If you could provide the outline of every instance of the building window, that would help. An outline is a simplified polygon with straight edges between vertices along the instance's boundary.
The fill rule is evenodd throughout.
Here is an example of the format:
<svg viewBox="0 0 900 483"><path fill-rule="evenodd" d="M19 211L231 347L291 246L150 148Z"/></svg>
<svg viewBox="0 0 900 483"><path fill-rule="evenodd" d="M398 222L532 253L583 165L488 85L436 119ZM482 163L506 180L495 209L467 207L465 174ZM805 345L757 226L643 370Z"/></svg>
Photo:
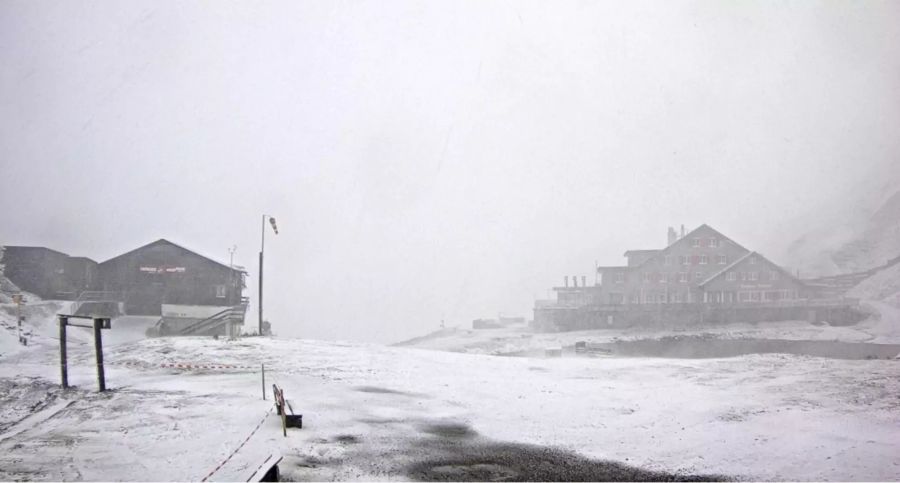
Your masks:
<svg viewBox="0 0 900 483"><path fill-rule="evenodd" d="M623 272L617 272L615 275L615 283L624 283L625 281L625 273Z"/></svg>
<svg viewBox="0 0 900 483"><path fill-rule="evenodd" d="M666 303L666 295L664 294L659 294L658 297L658 303Z"/></svg>
<svg viewBox="0 0 900 483"><path fill-rule="evenodd" d="M752 264L756 264L757 262L756 257L750 257L749 259L749 263Z"/></svg>
<svg viewBox="0 0 900 483"><path fill-rule="evenodd" d="M659 283L667 283L668 281L668 274L666 273L660 273L659 276Z"/></svg>
<svg viewBox="0 0 900 483"><path fill-rule="evenodd" d="M650 274L649 272L646 272L642 273L642 279L643 283L649 283L650 281Z"/></svg>
<svg viewBox="0 0 900 483"><path fill-rule="evenodd" d="M734 272L728 272L726 275L726 280L729 281L736 281L737 277L737 274Z"/></svg>
<svg viewBox="0 0 900 483"><path fill-rule="evenodd" d="M709 241L709 247L716 248L720 247L719 246L719 240L716 238L710 238Z"/></svg>
<svg viewBox="0 0 900 483"><path fill-rule="evenodd" d="M718 255L718 264L723 265L727 264L727 256L725 255Z"/></svg>
<svg viewBox="0 0 900 483"><path fill-rule="evenodd" d="M679 273L679 282L686 283L689 281L688 278L688 273L686 272L683 272Z"/></svg>
<svg viewBox="0 0 900 483"><path fill-rule="evenodd" d="M770 280L775 281L779 280L779 273L776 271L772 271L770 274Z"/></svg>
<svg viewBox="0 0 900 483"><path fill-rule="evenodd" d="M749 280L752 281L757 281L758 279L758 272L749 272Z"/></svg>
<svg viewBox="0 0 900 483"><path fill-rule="evenodd" d="M708 256L706 255L702 255L701 254L699 263L702 265L704 265L708 264Z"/></svg>
<svg viewBox="0 0 900 483"><path fill-rule="evenodd" d="M699 247L700 247L700 238L693 238L692 241L692 247L696 248Z"/></svg>
<svg viewBox="0 0 900 483"><path fill-rule="evenodd" d="M690 263L690 257L685 255L679 257L682 265L689 265Z"/></svg>
<svg viewBox="0 0 900 483"><path fill-rule="evenodd" d="M654 295L648 293L644 295L644 303L650 304L654 302Z"/></svg>
<svg viewBox="0 0 900 483"><path fill-rule="evenodd" d="M226 289L225 285L216 285L215 288L215 296L218 298L225 298L226 296Z"/></svg>

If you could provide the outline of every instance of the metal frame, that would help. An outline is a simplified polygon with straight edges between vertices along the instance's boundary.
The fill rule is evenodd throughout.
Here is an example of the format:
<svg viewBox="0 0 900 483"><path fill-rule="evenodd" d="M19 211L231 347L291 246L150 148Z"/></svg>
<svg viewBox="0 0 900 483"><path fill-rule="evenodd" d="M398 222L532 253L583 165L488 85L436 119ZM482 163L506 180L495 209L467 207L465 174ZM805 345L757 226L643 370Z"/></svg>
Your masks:
<svg viewBox="0 0 900 483"><path fill-rule="evenodd" d="M89 328L93 328L98 382L98 392L104 392L106 389L102 347L102 339L101 330L106 329L111 329L111 319L108 317L98 317L62 314L57 314L59 327L60 355L61 385L64 390L69 387L68 380L67 347L66 326L70 326ZM88 325L69 322L69 319L87 319L92 320L92 324Z"/></svg>

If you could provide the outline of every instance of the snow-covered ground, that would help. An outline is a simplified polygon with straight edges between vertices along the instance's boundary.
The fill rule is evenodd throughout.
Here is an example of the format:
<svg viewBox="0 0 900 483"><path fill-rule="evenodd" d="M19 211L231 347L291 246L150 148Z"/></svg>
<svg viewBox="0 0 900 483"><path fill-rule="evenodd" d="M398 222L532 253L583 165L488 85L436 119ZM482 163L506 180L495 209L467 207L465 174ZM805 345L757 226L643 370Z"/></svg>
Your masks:
<svg viewBox="0 0 900 483"><path fill-rule="evenodd" d="M70 381L76 388L63 392L58 387L58 363L54 344L37 345L0 358L0 480L200 480L219 465L263 421L260 428L210 480L245 480L269 454L283 454L282 473L291 480L473 479L516 478L543 473L526 463L543 458L607 460L650 470L768 480L899 480L900 470L900 360L841 360L777 354L715 359L588 358L538 358L508 357L351 343L255 338L231 341L202 338L162 338L108 346L106 352L109 393L96 394L91 345L74 344L70 349ZM279 420L270 414L271 400L262 401L259 370L242 368L181 370L159 367L170 364L257 366L265 362L267 383L278 383L304 418L304 428L282 437ZM575 480L576 463L559 472Z"/></svg>

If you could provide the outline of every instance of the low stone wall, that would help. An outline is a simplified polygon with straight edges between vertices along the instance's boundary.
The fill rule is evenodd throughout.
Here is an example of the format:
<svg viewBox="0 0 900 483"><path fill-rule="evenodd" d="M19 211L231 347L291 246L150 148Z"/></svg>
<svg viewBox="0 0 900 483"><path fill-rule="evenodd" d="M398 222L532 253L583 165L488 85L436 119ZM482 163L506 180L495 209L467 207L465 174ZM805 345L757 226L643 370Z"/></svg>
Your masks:
<svg viewBox="0 0 900 483"><path fill-rule="evenodd" d="M832 325L851 325L869 316L854 303L828 305L792 305L788 306L762 305L721 306L704 304L664 304L649 306L597 306L569 307L543 307L534 309L534 328L544 332L636 327L684 327L703 324L719 324L795 320L805 320L811 322L826 322Z"/></svg>

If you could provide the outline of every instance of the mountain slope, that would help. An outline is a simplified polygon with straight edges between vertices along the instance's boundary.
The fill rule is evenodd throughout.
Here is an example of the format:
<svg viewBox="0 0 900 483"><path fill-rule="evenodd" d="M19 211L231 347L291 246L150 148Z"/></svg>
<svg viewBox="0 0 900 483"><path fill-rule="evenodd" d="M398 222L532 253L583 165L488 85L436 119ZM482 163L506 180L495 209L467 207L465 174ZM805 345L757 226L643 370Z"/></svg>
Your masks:
<svg viewBox="0 0 900 483"><path fill-rule="evenodd" d="M791 261L791 268L799 269L803 278L844 274L868 270L882 265L900 254L900 191L895 191L872 211L853 206L842 209L831 207L822 208L816 215L815 223L798 223L807 227L805 232L794 240L788 247L784 258Z"/></svg>

